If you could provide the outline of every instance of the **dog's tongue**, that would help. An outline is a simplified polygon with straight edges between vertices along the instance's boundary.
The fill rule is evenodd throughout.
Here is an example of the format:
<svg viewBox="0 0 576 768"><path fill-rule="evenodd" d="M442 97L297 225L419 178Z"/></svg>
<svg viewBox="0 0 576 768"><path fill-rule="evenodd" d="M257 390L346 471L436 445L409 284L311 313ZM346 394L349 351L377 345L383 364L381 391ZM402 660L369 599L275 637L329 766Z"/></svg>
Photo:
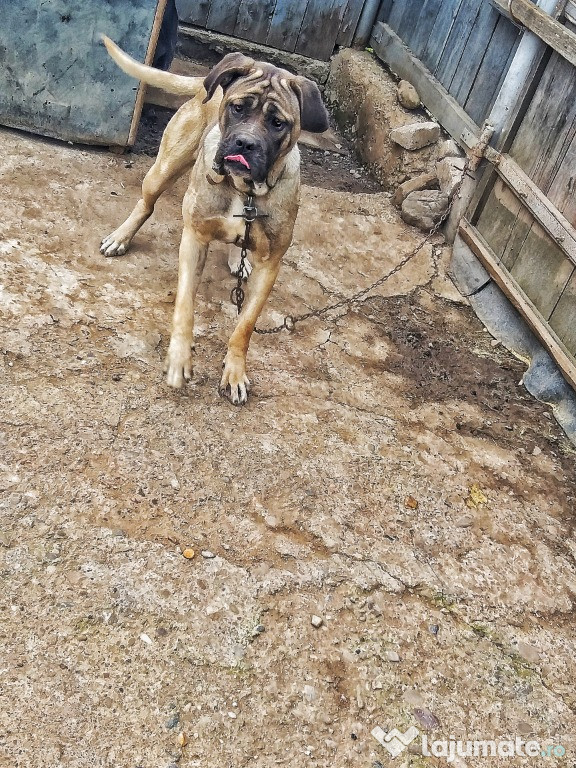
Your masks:
<svg viewBox="0 0 576 768"><path fill-rule="evenodd" d="M239 154L237 155L229 155L224 158L225 160L238 162L239 163L243 165L248 169L250 170L250 166L246 159L245 159L243 155Z"/></svg>

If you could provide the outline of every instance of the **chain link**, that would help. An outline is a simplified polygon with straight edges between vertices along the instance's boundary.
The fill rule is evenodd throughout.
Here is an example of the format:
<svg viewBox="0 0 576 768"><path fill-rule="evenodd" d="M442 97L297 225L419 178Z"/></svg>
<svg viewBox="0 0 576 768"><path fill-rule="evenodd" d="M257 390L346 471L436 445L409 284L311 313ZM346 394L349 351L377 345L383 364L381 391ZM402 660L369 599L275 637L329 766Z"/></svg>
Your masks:
<svg viewBox="0 0 576 768"><path fill-rule="evenodd" d="M404 268L439 231L442 226L449 217L470 168L470 160L467 159L460 178L453 192L451 201L447 209L441 216L423 240L391 270L367 287L348 297L321 308L315 309L297 316L289 315L285 316L282 324L265 329L255 328L254 332L262 335L275 334L285 330L292 332L297 324L313 317L321 317L335 310L364 301L369 293L389 280ZM238 307L238 313L240 312L244 298L244 292L242 288L242 278L247 251L246 247L251 225L258 214L252 203L252 198L249 198L244 210L249 212L254 211L254 218L248 218L242 214L246 220L246 230L242 246L237 286L232 290L231 297L232 303Z"/></svg>

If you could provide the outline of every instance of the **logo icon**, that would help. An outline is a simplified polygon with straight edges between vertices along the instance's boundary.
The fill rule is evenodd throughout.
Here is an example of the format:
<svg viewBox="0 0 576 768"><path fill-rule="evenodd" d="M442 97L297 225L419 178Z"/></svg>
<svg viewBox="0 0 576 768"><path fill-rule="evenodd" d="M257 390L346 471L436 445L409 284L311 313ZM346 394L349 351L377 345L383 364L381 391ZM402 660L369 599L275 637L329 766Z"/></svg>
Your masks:
<svg viewBox="0 0 576 768"><path fill-rule="evenodd" d="M371 732L372 735L390 754L394 758L401 754L408 746L415 739L419 736L419 731L416 727L412 726L402 733L395 728L387 734L381 727L377 726Z"/></svg>

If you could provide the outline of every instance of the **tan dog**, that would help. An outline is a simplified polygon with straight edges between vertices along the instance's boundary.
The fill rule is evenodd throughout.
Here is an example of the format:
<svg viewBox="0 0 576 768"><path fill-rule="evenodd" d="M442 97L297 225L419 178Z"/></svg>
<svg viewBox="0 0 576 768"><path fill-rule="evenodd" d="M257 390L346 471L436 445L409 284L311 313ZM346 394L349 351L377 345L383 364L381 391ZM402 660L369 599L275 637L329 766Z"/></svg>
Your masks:
<svg viewBox="0 0 576 768"><path fill-rule="evenodd" d="M246 372L246 356L252 332L277 276L282 258L290 244L298 206L300 178L297 142L301 130L323 133L328 127L327 115L317 87L313 82L263 62L257 62L239 53L228 54L204 79L184 77L153 69L135 61L105 37L107 51L125 72L148 83L172 92L195 96L179 109L166 127L156 161L144 179L141 199L125 222L101 242L101 252L108 256L120 255L126 252L134 235L151 214L157 199L183 172L192 168L190 183L183 202L184 228L180 247L178 284L172 331L165 367L168 385L180 388L192 375L194 301L210 242L214 240L240 245L245 232L245 220L241 217L248 195L253 196L259 213L266 215L253 223L247 245L253 265L244 305L229 343L219 389L236 405L246 402L250 384Z"/></svg>

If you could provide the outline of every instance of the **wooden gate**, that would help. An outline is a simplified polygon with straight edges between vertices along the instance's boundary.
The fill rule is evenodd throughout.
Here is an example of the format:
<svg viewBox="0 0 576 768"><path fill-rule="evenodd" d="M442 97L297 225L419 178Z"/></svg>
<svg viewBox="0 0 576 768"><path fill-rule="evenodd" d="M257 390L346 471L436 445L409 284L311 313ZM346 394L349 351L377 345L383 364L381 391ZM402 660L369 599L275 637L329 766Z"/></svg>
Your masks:
<svg viewBox="0 0 576 768"><path fill-rule="evenodd" d="M568 381L576 388L576 2L572 0L540 0L548 14L528 0L513 0L511 19L508 0L424 0L417 14L410 0L385 0L382 13L385 20L377 24L372 40L376 51L395 71L409 79L421 90L424 103L462 146L471 148L477 143L484 120L493 125L495 132L485 155L489 163L477 177L465 216L459 222L458 237L479 259L491 277L515 305L557 361Z"/></svg>
<svg viewBox="0 0 576 768"><path fill-rule="evenodd" d="M177 0L180 20L185 23L316 59L328 60L336 45L347 46L351 44L365 0Z"/></svg>

